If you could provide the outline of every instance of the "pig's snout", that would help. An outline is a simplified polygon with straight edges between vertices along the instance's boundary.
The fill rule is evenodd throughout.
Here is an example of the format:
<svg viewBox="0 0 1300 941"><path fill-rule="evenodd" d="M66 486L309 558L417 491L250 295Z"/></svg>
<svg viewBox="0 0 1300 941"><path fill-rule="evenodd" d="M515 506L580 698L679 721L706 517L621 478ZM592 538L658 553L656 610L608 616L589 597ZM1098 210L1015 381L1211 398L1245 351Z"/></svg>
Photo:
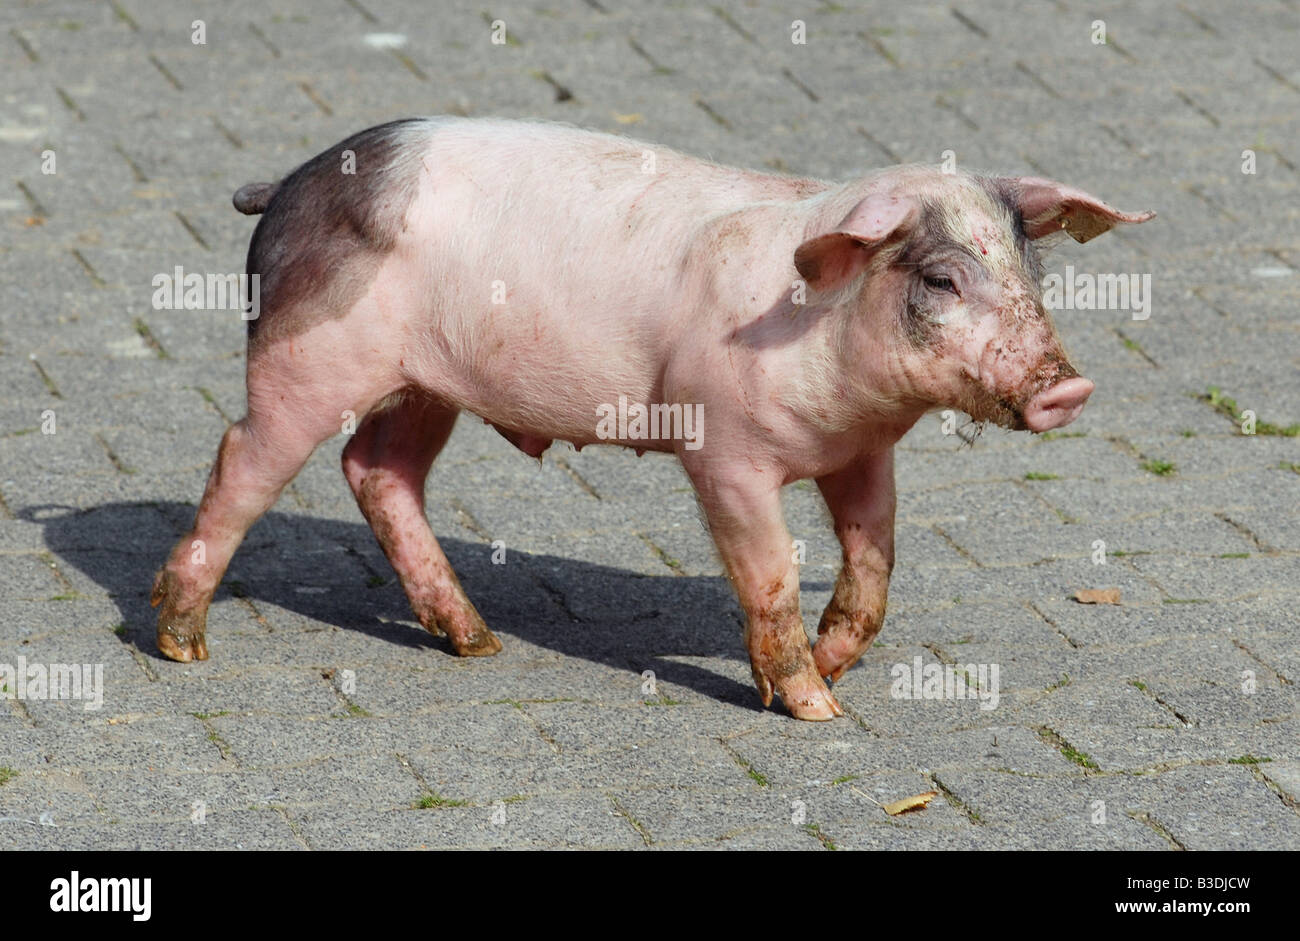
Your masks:
<svg viewBox="0 0 1300 941"><path fill-rule="evenodd" d="M1077 418L1094 389L1094 383L1085 378L1076 376L1061 381L1037 393L1023 409L1023 417L1029 431L1037 433L1064 426Z"/></svg>

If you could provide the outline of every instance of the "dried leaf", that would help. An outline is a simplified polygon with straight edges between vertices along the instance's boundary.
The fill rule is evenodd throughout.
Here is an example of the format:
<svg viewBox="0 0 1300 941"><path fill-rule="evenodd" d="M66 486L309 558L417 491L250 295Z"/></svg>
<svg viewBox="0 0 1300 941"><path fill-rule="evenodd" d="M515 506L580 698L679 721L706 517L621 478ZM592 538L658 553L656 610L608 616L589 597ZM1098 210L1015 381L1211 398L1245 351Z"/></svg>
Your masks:
<svg viewBox="0 0 1300 941"><path fill-rule="evenodd" d="M892 816L920 809L925 809L932 800L938 795L938 791L932 790L899 800L883 806L884 811Z"/></svg>
<svg viewBox="0 0 1300 941"><path fill-rule="evenodd" d="M1073 597L1077 602L1084 604L1120 604L1121 592L1117 587L1107 589L1083 589L1076 591Z"/></svg>
<svg viewBox="0 0 1300 941"><path fill-rule="evenodd" d="M639 113L629 113L625 114L616 112L614 115L615 120L620 124L632 124L639 123L643 120L643 116Z"/></svg>

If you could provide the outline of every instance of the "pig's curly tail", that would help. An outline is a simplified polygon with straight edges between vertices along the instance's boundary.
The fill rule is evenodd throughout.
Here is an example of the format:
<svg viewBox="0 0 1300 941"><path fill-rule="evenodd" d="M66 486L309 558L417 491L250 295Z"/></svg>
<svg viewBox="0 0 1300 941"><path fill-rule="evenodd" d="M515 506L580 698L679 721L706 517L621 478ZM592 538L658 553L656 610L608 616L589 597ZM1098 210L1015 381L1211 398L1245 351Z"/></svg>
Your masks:
<svg viewBox="0 0 1300 941"><path fill-rule="evenodd" d="M276 183L252 183L242 186L233 194L232 201L235 208L240 212L247 215L262 214L272 198L279 189L280 183Z"/></svg>

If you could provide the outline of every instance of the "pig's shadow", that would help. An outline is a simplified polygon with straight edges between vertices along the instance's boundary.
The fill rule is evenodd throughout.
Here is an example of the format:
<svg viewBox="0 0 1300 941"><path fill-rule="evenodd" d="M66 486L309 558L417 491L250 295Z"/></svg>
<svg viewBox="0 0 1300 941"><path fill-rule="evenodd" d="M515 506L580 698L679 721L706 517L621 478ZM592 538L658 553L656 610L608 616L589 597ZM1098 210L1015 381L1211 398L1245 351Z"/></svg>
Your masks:
<svg viewBox="0 0 1300 941"><path fill-rule="evenodd" d="M507 646L516 637L541 647L635 673L654 669L657 678L736 706L759 709L755 689L703 667L665 657L706 657L745 660L739 609L725 580L718 577L651 576L560 557L509 552L506 564L491 564L492 547L444 537L440 542L473 602ZM236 554L216 597L217 601L239 594L256 604L262 601L314 621L370 635L378 643L409 648L413 664L454 654L446 637L432 637L417 624L393 572L364 524L272 512L257 522ZM192 520L193 507L182 503L112 503L84 511L58 505L27 508L20 516L43 526L46 543L55 554L104 588L122 614L122 642L157 660L154 611L148 603L153 576L177 537ZM237 637L227 637L222 646L239 643Z"/></svg>

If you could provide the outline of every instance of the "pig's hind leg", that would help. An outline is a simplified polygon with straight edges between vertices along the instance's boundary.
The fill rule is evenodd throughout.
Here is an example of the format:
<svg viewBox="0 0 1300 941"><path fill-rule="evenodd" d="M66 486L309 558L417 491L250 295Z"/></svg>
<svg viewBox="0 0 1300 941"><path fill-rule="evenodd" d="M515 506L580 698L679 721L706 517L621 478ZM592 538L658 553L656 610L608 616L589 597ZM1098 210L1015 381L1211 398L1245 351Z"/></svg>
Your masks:
<svg viewBox="0 0 1300 941"><path fill-rule="evenodd" d="M430 466L450 436L458 411L414 390L406 390L367 417L343 452L342 468L360 508L400 580L419 622L432 633L445 632L459 656L487 656L501 651L501 643L489 629L465 593L428 524L425 514L424 489Z"/></svg>
<svg viewBox="0 0 1300 941"><path fill-rule="evenodd" d="M339 411L349 407L365 409L359 403L367 394L336 381L333 396L328 396L297 373L288 372L288 363L256 354L250 361L248 381L248 415L228 428L223 437L191 530L179 540L154 582L150 603L160 608L157 621L157 647L164 656L182 662L207 659L206 614L213 595L233 555L251 525L273 505L282 490L300 470L320 442L340 431Z"/></svg>

